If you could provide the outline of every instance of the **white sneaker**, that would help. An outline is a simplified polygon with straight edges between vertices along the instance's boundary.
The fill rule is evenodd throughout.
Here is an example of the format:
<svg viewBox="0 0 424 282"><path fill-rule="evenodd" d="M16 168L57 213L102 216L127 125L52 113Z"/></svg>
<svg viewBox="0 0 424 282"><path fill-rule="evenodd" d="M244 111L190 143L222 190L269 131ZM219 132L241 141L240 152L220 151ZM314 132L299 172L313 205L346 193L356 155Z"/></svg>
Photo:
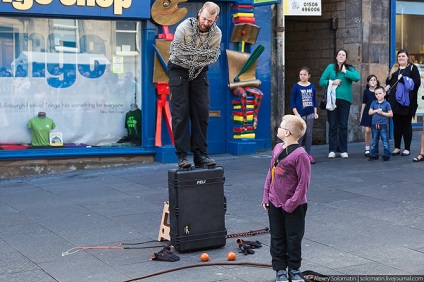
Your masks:
<svg viewBox="0 0 424 282"><path fill-rule="evenodd" d="M328 158L330 159L334 159L336 156L335 152L331 152L328 154Z"/></svg>
<svg viewBox="0 0 424 282"><path fill-rule="evenodd" d="M345 159L349 157L347 152L344 152L340 154L341 158Z"/></svg>

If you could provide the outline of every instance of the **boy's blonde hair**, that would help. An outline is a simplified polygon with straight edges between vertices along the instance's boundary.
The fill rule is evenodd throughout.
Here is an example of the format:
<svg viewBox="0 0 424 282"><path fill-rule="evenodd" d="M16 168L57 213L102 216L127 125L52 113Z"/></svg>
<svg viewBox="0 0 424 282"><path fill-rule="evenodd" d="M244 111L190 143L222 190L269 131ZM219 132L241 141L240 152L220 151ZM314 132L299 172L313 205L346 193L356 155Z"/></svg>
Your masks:
<svg viewBox="0 0 424 282"><path fill-rule="evenodd" d="M285 121L285 126L290 132L292 136L298 140L299 139L305 134L306 128L306 122L300 117L293 115L287 115L283 116L282 121Z"/></svg>

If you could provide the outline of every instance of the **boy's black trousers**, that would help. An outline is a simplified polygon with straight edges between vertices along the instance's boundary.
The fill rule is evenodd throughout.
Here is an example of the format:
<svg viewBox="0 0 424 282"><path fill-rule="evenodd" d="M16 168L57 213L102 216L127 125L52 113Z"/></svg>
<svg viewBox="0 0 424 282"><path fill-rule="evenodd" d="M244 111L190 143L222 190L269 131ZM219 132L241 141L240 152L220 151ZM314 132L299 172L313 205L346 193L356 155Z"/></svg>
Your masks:
<svg viewBox="0 0 424 282"><path fill-rule="evenodd" d="M307 209L307 205L306 203L297 207L292 213L287 213L281 208L277 208L270 202L268 213L270 226L271 242L270 251L272 258L272 266L275 271L284 270L288 267L291 269L298 270L301 265L301 243L304 235L305 227L305 218Z"/></svg>

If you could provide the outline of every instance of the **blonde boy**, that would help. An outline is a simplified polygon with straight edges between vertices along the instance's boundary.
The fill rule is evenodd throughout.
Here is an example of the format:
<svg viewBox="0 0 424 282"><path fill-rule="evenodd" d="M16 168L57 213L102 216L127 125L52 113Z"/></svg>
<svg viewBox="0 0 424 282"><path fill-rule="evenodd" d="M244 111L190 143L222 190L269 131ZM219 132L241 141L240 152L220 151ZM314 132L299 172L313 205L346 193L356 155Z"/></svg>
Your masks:
<svg viewBox="0 0 424 282"><path fill-rule="evenodd" d="M380 136L382 141L384 149L383 161L389 161L392 155L390 148L389 140L388 123L388 118L393 116L392 109L390 103L385 100L384 99L386 93L383 87L379 86L374 91L377 99L372 102L370 107L369 114L372 118L372 137L371 150L370 154L369 161L377 160L379 157L379 142Z"/></svg>
<svg viewBox="0 0 424 282"><path fill-rule="evenodd" d="M272 157L264 186L264 193L262 203L264 209L268 211L271 239L270 251L272 258L272 266L276 273L276 282L287 281L289 277L292 282L305 281L300 277L301 255L301 242L304 236L305 224L305 217L307 209L307 202L306 193L310 184L311 166L308 154L303 147L298 144L298 140L303 136L306 130L306 122L300 117L289 115L285 115L282 120L277 132L277 137L283 141L275 146L273 150Z"/></svg>

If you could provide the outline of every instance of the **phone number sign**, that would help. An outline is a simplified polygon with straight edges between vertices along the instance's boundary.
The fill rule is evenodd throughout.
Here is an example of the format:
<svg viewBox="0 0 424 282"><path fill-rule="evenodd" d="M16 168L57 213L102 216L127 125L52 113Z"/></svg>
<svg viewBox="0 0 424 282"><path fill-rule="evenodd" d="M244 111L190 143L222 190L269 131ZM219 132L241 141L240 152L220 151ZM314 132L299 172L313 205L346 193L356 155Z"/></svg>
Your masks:
<svg viewBox="0 0 424 282"><path fill-rule="evenodd" d="M321 0L288 0L284 1L284 15L289 16L321 16L322 14L322 9Z"/></svg>

